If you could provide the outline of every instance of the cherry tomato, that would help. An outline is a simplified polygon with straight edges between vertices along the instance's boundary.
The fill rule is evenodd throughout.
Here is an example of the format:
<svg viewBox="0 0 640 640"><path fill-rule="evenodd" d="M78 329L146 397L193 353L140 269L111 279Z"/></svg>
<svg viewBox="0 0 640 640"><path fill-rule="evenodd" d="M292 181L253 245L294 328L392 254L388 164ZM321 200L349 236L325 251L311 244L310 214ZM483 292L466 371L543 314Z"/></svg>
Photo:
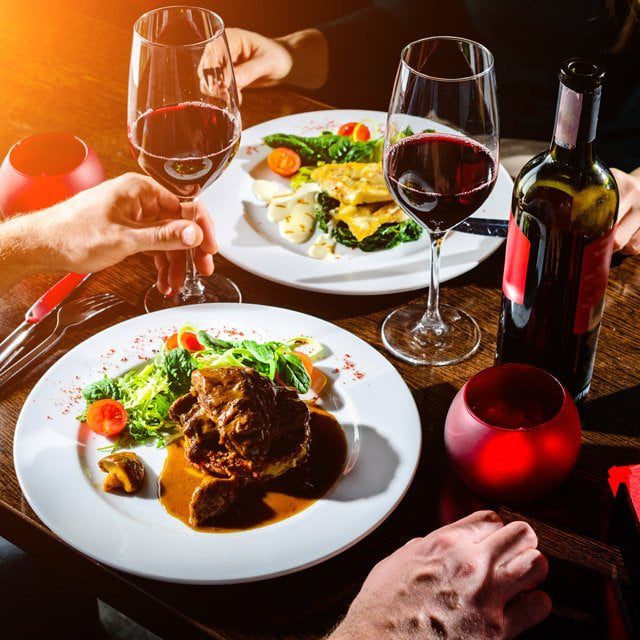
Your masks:
<svg viewBox="0 0 640 640"><path fill-rule="evenodd" d="M362 123L358 123L354 128L351 134L352 141L366 141L371 138L371 134L367 126Z"/></svg>
<svg viewBox="0 0 640 640"><path fill-rule="evenodd" d="M204 347L199 341L195 333L186 331L182 333L180 340L181 344L178 340L178 333L175 333L165 340L165 349L170 350L175 349L181 346L190 351L199 351L204 349Z"/></svg>
<svg viewBox="0 0 640 640"><path fill-rule="evenodd" d="M178 348L179 344L178 343L178 333L174 333L165 340L165 347L167 350L171 350L177 348Z"/></svg>
<svg viewBox="0 0 640 640"><path fill-rule="evenodd" d="M354 130L358 123L354 122L350 122L342 125L338 130L338 136L351 136Z"/></svg>
<svg viewBox="0 0 640 640"><path fill-rule="evenodd" d="M122 404L115 400L107 398L93 402L88 408L86 414L86 422L90 430L98 434L110 437L117 435L123 431L127 424L128 418L127 412Z"/></svg>
<svg viewBox="0 0 640 640"><path fill-rule="evenodd" d="M269 155L267 160L269 168L277 174L285 177L289 177L295 174L300 169L301 163L301 157L294 151L285 147L277 147Z"/></svg>
<svg viewBox="0 0 640 640"><path fill-rule="evenodd" d="M204 349L204 347L199 341L195 333L186 331L181 335L180 340L183 347L190 351L200 351Z"/></svg>

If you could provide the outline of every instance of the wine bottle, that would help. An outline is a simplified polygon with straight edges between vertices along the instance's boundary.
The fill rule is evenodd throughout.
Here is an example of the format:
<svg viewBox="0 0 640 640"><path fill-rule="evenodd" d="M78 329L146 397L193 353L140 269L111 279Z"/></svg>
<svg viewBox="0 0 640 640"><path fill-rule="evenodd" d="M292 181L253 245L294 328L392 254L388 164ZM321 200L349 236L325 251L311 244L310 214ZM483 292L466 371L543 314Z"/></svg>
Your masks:
<svg viewBox="0 0 640 640"><path fill-rule="evenodd" d="M502 287L503 295L496 355L497 363L521 362L540 366L560 379L577 401L589 392L613 246L613 238L619 199L617 186L611 173L594 154L594 144L604 72L599 66L583 59L571 59L564 62L559 73L560 85L553 138L549 150L531 159L523 168L514 185Z"/></svg>

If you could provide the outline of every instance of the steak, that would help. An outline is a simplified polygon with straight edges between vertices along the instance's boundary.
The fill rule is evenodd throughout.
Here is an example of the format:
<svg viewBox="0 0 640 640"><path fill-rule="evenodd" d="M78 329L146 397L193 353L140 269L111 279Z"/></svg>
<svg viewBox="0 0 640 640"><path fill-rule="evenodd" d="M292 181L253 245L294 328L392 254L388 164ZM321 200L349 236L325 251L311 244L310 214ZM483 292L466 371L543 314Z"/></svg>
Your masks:
<svg viewBox="0 0 640 640"><path fill-rule="evenodd" d="M190 504L191 524L196 526L220 513L234 501L243 487L279 476L300 463L307 455L310 442L310 411L295 390L277 385L251 368L237 367L195 370L192 374L192 386L190 392L175 401L170 410L170 418L180 422L184 436L185 457L188 463L210 475L194 493ZM214 478L228 482L213 482Z"/></svg>

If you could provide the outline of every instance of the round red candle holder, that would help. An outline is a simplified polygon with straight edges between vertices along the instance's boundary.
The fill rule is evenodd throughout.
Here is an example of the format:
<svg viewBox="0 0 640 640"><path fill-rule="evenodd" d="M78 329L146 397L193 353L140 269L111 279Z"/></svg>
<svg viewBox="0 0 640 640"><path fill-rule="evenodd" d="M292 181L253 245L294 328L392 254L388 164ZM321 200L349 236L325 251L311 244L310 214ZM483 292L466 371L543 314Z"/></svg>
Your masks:
<svg viewBox="0 0 640 640"><path fill-rule="evenodd" d="M566 390L556 378L544 370L524 364L506 364L489 368L472 377L456 395L449 409L445 424L445 444L451 463L462 480L472 489L483 496L500 501L527 501L543 497L562 483L574 467L581 445L581 422L575 403Z"/></svg>
<svg viewBox="0 0 640 640"><path fill-rule="evenodd" d="M74 195L80 191L95 186L104 180L105 176L103 167L95 152L83 141L75 136L65 133L42 133L23 139L12 146L0 166L0 213L6 217L51 206Z"/></svg>

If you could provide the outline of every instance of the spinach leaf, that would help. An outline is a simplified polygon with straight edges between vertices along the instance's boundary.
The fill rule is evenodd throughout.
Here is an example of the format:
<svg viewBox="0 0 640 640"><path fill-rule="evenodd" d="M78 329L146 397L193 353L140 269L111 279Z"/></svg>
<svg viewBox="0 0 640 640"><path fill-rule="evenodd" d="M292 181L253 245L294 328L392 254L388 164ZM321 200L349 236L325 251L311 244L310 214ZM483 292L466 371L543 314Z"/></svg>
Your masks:
<svg viewBox="0 0 640 640"><path fill-rule="evenodd" d="M252 340L242 340L237 346L250 352L253 357L258 361L266 364L270 364L275 359L275 355L272 349L266 344L260 344Z"/></svg>
<svg viewBox="0 0 640 640"><path fill-rule="evenodd" d="M199 342L205 347L219 353L222 353L227 350L234 347L233 343L221 339L213 338L204 331L199 329L196 334Z"/></svg>
<svg viewBox="0 0 640 640"><path fill-rule="evenodd" d="M283 384L294 388L300 393L306 393L309 389L311 384L311 380L301 360L296 355L289 351L278 351L277 368L278 376Z"/></svg>
<svg viewBox="0 0 640 640"><path fill-rule="evenodd" d="M366 141L354 141L347 136L342 136L324 131L321 135L313 137L306 137L280 133L264 137L264 143L273 148L284 147L294 150L300 155L303 165L316 165L321 162L328 163L342 163L351 161L370 162L381 160L382 138Z"/></svg>
<svg viewBox="0 0 640 640"><path fill-rule="evenodd" d="M177 394L184 394L189 390L191 383L191 373L196 368L196 364L189 351L181 347L166 352L162 360L161 365L168 378L171 391Z"/></svg>
<svg viewBox="0 0 640 640"><path fill-rule="evenodd" d="M120 400L120 392L116 383L116 382L105 375L104 378L90 384L82 391L82 395L88 404L102 399L109 398L116 400Z"/></svg>

